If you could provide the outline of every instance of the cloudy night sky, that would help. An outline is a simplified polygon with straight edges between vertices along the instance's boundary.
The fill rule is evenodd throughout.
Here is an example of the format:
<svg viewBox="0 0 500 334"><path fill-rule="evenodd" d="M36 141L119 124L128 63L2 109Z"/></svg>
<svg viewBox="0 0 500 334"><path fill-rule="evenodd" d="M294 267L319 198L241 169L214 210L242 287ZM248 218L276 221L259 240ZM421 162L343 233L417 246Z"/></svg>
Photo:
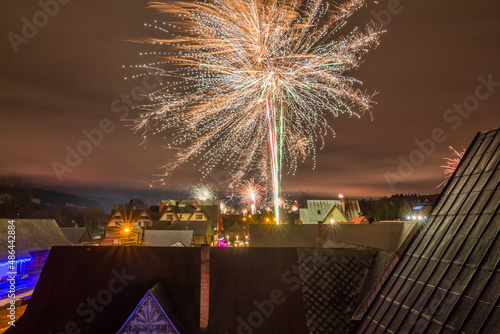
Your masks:
<svg viewBox="0 0 500 334"><path fill-rule="evenodd" d="M382 35L380 45L368 53L359 69L349 74L363 82L362 90L376 93L372 114L355 120L345 116L328 119L336 134L335 138L329 135L324 149L317 154L317 167L313 171L311 162L300 165L295 175L284 175L283 192L290 193L306 192L311 197L335 197L340 191L348 198L375 198L396 193L413 193L430 194L440 192L436 187L443 179L443 157L452 155L447 147L466 148L478 132L500 126L500 65L500 2L496 0L412 1L401 0L396 15L386 16L389 1L372 1L352 17L351 23L363 27L370 20L384 23L387 32ZM143 25L160 17L147 7L147 1L132 0L68 1L48 21L20 43L13 45L13 34L23 37L23 26L43 9L36 0L5 0L0 3L1 52L0 97L0 175L15 174L28 177L41 187L85 194L147 197L148 183L174 152L164 149L166 142L154 137L146 147L141 146L142 136L133 134L128 122L112 111L111 105L124 94L129 94L141 81L123 80L132 73L122 67L145 62L139 55L146 47L126 40L145 38L153 33ZM54 162L66 164L67 147L75 148L85 137L82 131L96 129L105 118L110 120L109 129L103 139L82 162L58 179L53 168ZM390 189L386 175L397 175L401 159L409 160L418 156L416 141L429 141L434 131L438 131L445 140L437 144L434 151ZM187 192L188 187L200 181L201 173L191 165L184 165L173 173L164 192L173 191ZM471 111L461 115L448 109L465 103ZM494 82L487 87L483 86L488 80Z"/></svg>

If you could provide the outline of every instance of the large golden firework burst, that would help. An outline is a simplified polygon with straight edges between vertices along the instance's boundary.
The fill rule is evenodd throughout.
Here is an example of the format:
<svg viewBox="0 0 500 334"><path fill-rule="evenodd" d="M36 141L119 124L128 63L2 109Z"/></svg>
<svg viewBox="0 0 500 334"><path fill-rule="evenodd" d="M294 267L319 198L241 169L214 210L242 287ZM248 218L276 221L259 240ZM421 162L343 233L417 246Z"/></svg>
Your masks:
<svg viewBox="0 0 500 334"><path fill-rule="evenodd" d="M323 145L325 135L331 130L326 120L326 115L347 114L358 117L370 108L371 96L356 87L359 81L344 74L360 64L361 56L378 43L380 31L368 25L364 30L356 29L342 37L339 32L348 18L363 5L364 0L351 0L335 7L322 0L209 0L205 1L174 1L150 3L151 7L169 15L169 22L159 22L155 25L166 37L147 40L163 49L159 54L165 66L162 73L170 77L170 85L152 96L155 102L137 119L135 129L155 133L168 130L174 134L169 147L181 148L173 161L164 166L169 171L190 160L202 162L200 169L204 178L219 164L231 171L227 187L234 187L250 172L255 173L261 183L269 185L277 199L283 162L293 174L299 162L310 156L314 159L317 144Z"/></svg>

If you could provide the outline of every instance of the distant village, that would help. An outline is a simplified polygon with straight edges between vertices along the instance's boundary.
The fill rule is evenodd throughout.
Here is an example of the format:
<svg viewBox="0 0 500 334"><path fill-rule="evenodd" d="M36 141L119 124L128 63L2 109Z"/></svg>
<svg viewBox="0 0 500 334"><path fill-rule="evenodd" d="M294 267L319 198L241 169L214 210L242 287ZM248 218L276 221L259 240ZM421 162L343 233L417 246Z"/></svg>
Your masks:
<svg viewBox="0 0 500 334"><path fill-rule="evenodd" d="M0 216L27 219L53 219L70 241L77 244L110 245L133 245L168 246L178 243L188 247L202 245L244 247L251 246L250 229L266 228L277 223L270 208L256 210L252 215L252 210L240 204L226 206L223 201L200 199L180 199L160 200L157 205L150 205L139 199L132 199L126 204L115 204L111 212L106 213L98 201L93 202L76 196L69 196L66 203L62 193L33 190L30 182L20 177L10 176L4 178L0 185ZM388 221L424 221L438 195L399 194L377 200L351 200L340 197L334 200L323 199L313 200L304 196L298 201L294 201L282 207L280 220L281 225L342 224L375 224Z"/></svg>
<svg viewBox="0 0 500 334"><path fill-rule="evenodd" d="M498 325L499 272L500 132L499 128L478 134L440 194L427 196L401 194L373 201L350 199L339 195L334 199L301 199L282 206L279 223L270 208L248 208L242 205L228 205L219 200L187 198L160 200L152 206L137 199L115 206L110 212L69 202L49 203L42 191L34 190L20 178L7 178L0 189L1 230L0 249L0 329L8 334L49 332L96 333L344 333L405 332L417 323L429 332L464 333L495 333Z"/></svg>

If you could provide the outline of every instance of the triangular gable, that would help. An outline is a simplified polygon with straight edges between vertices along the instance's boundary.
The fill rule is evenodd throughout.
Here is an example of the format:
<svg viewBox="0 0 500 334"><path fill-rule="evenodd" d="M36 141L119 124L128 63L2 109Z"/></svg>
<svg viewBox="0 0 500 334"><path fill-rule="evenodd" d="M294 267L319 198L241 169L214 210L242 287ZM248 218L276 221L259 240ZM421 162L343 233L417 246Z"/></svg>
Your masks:
<svg viewBox="0 0 500 334"><path fill-rule="evenodd" d="M111 219L116 219L120 218L121 220L122 216L120 210L116 209L117 210L113 210L111 217Z"/></svg>
<svg viewBox="0 0 500 334"><path fill-rule="evenodd" d="M181 334L178 330L152 293L150 289L139 303L127 320L117 333L118 334L147 333Z"/></svg>
<svg viewBox="0 0 500 334"><path fill-rule="evenodd" d="M109 230L121 224L126 223L133 223L138 222L142 226L150 225L150 220L149 216L145 210L131 209L133 210L123 209L116 209L112 211L112 214L106 225L105 229Z"/></svg>
<svg viewBox="0 0 500 334"><path fill-rule="evenodd" d="M150 218L146 211L144 209L139 216L138 220L139 219L150 219Z"/></svg>
<svg viewBox="0 0 500 334"><path fill-rule="evenodd" d="M166 206L175 206L177 205L177 201L175 200L169 199L171 200L162 200L161 203L162 203Z"/></svg>
<svg viewBox="0 0 500 334"><path fill-rule="evenodd" d="M174 206L169 206L164 209L162 214L160 218L161 221L164 221L169 220L167 221L174 220L180 220L177 214L178 210L178 207ZM168 215L172 215L172 219L167 218Z"/></svg>
<svg viewBox="0 0 500 334"><path fill-rule="evenodd" d="M208 218L206 212L200 207L196 207L196 208L192 214L189 219L189 221L204 221L208 220ZM201 219L198 219L196 215L202 215Z"/></svg>
<svg viewBox="0 0 500 334"><path fill-rule="evenodd" d="M337 206L334 206L326 216L324 220L323 219L323 223L333 223L346 222L350 222L340 210Z"/></svg>
<svg viewBox="0 0 500 334"><path fill-rule="evenodd" d="M334 206L340 206L341 202L338 200L308 200L307 203L308 217L310 223L316 223L325 221L328 215L331 211Z"/></svg>

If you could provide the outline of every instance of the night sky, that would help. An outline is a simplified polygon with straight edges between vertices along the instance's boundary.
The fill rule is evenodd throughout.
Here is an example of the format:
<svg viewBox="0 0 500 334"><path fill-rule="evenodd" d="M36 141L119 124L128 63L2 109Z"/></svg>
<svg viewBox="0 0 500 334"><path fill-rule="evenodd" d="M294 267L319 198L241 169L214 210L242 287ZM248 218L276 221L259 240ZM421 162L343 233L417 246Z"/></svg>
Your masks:
<svg viewBox="0 0 500 334"><path fill-rule="evenodd" d="M389 23L386 16L373 13L387 13L388 1L371 2L353 17L353 22L362 28L369 18L384 23L387 32L382 36L380 46L369 52L360 68L351 75L364 82L363 89L379 93L374 97L373 119L367 114L359 120L344 116L330 119L330 124L336 132L336 137L329 136L324 151L318 151L316 170L312 170L312 163L300 164L296 175L283 177L283 191L290 193L306 192L311 197L335 197L340 191L348 198L374 198L395 193L438 193L436 187L443 179L443 157L451 155L448 146L467 148L477 132L500 126L500 68L498 64L500 52L500 2L496 0L412 1L402 1L399 6L389 8L394 12ZM57 12L44 23L40 3L30 0L5 0L0 3L1 52L0 97L0 175L15 174L27 176L42 187L88 194L143 197L149 198L147 184L172 152L165 150L160 138L151 140L146 148L140 145L142 136L133 134L128 123L111 110L112 103L141 83L122 79L130 74L122 66L141 64L144 60L138 55L146 46L126 41L146 37L152 32L143 26L156 18L155 13L147 8L147 1L117 0L86 1L75 0L59 5ZM109 119L101 144L92 147L92 152L59 180L53 168L54 162L66 164L67 147L75 148L85 137L82 131L98 128L103 119ZM185 191L200 180L201 175L194 166L185 165L174 173L165 191ZM397 175L402 159L416 161L419 165L399 176L399 182L390 187L386 179ZM434 130L440 139L430 154L419 153L416 140L429 142ZM33 16L42 22L37 32L22 31L26 21L33 22ZM468 103L462 114L447 109ZM494 82L486 88L478 77Z"/></svg>

